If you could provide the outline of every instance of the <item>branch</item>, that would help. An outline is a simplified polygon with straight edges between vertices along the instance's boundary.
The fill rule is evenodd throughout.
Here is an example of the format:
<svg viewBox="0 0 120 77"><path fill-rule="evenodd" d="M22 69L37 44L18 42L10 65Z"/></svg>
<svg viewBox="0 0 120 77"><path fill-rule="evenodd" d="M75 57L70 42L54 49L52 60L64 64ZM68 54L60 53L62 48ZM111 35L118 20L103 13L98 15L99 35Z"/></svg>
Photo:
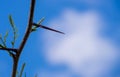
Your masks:
<svg viewBox="0 0 120 77"><path fill-rule="evenodd" d="M16 53L17 53L17 49L11 48L0 48L0 50L12 51Z"/></svg>
<svg viewBox="0 0 120 77"><path fill-rule="evenodd" d="M35 2L37 0L31 0L30 12L29 17L28 26L25 34L21 43L15 56L16 57L12 59L14 60L13 66L12 77L16 77L16 73L18 65L19 58L24 47L31 32L33 19L34 12Z"/></svg>
<svg viewBox="0 0 120 77"><path fill-rule="evenodd" d="M17 49L13 49L13 48L0 48L0 50L3 50L7 52L10 54L10 56L12 56L13 58L15 58L15 54L14 53L17 53ZM13 53L13 52L15 52Z"/></svg>
<svg viewBox="0 0 120 77"><path fill-rule="evenodd" d="M30 9L30 13L29 18L28 27L25 34L23 39L21 43L18 51L19 53L20 54L24 47L29 36L31 32L33 19L34 11L35 4L35 0L32 0Z"/></svg>
<svg viewBox="0 0 120 77"><path fill-rule="evenodd" d="M66 34L62 32L48 27L41 25L34 23L33 24L34 26L39 27L45 29L52 31L63 34Z"/></svg>

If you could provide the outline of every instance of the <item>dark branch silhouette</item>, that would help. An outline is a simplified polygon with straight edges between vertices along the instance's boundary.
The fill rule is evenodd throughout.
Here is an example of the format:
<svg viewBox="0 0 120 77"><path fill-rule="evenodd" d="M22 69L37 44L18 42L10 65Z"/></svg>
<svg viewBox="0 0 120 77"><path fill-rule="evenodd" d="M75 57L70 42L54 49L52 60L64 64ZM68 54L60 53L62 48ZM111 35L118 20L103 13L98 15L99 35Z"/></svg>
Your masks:
<svg viewBox="0 0 120 77"><path fill-rule="evenodd" d="M12 51L13 52L17 53L17 49L11 48L0 48L0 50Z"/></svg>
<svg viewBox="0 0 120 77"><path fill-rule="evenodd" d="M27 28L23 38L21 42L19 47L16 49L14 48L0 47L0 50L5 50L6 51L12 56L13 60L12 76L10 77L16 77L17 70L18 66L19 59L21 54L23 51L23 49L31 33L32 29L33 26L38 27L52 31L59 33L64 34L63 32L50 28L39 24L33 23L34 12L35 4L36 0L31 0L30 10L29 14L29 18Z"/></svg>
<svg viewBox="0 0 120 77"><path fill-rule="evenodd" d="M34 11L35 3L36 0L31 0L31 2L30 11L28 24L26 32L20 45L17 52L19 52L15 55L17 56L12 60L14 61L13 66L13 68L12 77L16 77L16 73L18 65L18 62L22 51L24 47L31 32L33 20Z"/></svg>

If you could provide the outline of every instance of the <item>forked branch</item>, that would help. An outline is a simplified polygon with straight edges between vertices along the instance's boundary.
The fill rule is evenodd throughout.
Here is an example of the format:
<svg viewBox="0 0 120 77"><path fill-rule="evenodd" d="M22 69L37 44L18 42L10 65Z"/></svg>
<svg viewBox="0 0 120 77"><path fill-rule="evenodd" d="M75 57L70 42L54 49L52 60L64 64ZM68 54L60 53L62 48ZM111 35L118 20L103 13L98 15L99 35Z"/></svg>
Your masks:
<svg viewBox="0 0 120 77"><path fill-rule="evenodd" d="M31 32L33 20L34 11L35 3L36 0L31 0L31 4L30 9L29 19L27 29L22 41L18 49L16 56L17 57L12 60L14 60L13 67L12 77L16 77L16 73L18 65L19 58L24 47Z"/></svg>
<svg viewBox="0 0 120 77"><path fill-rule="evenodd" d="M13 58L13 63L12 76L10 77L16 77L16 74L19 60L20 56L25 45L29 37L31 32L34 31L33 27L35 27L35 29L39 27L45 29L59 33L64 34L63 32L57 30L44 26L39 23L43 22L41 20L38 24L34 23L33 22L34 12L35 4L36 0L31 0L30 10L29 14L29 18L27 28L23 38L21 42L19 47L16 49L15 50L14 45L16 38L17 34L15 33L16 31L14 25L12 25L14 33L14 40L12 42L13 48L7 48L5 43L4 45L4 41L2 46L2 44L0 44L0 50L3 50L8 51ZM11 24L13 24L12 18L10 15L9 17ZM6 38L5 41L6 43Z"/></svg>

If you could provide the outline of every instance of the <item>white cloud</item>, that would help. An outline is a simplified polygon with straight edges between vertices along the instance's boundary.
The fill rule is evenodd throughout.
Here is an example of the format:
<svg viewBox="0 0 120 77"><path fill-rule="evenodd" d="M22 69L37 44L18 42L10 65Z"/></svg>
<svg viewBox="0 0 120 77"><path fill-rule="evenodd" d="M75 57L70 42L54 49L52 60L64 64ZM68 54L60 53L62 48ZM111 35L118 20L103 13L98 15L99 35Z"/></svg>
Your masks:
<svg viewBox="0 0 120 77"><path fill-rule="evenodd" d="M112 5L114 0L49 0L45 2L48 3L48 6L51 1L53 4L53 5L50 4L50 6L57 6L60 4L60 5L64 3L68 3L66 4L70 3L71 5L71 3L79 5L78 4L82 5L80 4L83 4L90 7L100 7L101 6L102 7L107 6L105 7L110 7L111 5L111 3Z"/></svg>
<svg viewBox="0 0 120 77"><path fill-rule="evenodd" d="M60 16L53 19L50 23L51 26L54 25L59 25L59 27L56 26L52 26L65 31L66 35L62 35L56 34L52 35L47 32L46 36L45 36L47 45L46 46L46 52L47 50L46 54L45 52L46 58L50 64L56 64L65 63L70 69L70 71L72 71L76 73L78 73L83 77L102 77L110 72L110 71L113 67L117 57L117 50L110 40L106 38L104 38L100 35L100 31L103 27L104 29L104 23L101 16L98 12L91 10L84 12L80 13L73 10L72 10L66 9L68 10L64 10ZM60 28L60 25L61 26L63 27Z"/></svg>

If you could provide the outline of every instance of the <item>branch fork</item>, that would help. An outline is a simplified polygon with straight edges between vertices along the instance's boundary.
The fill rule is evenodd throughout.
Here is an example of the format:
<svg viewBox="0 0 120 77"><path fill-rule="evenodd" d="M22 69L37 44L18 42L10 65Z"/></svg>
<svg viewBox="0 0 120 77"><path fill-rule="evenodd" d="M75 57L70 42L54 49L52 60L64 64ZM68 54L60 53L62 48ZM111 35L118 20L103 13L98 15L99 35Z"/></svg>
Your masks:
<svg viewBox="0 0 120 77"><path fill-rule="evenodd" d="M29 11L30 15L29 13L29 19L27 29L23 38L20 45L17 49L15 48L14 47L14 42L13 44L12 42L13 48L1 47L0 46L0 50L4 50L8 52L8 54L9 52L11 56L12 54L13 60L13 65L12 76L10 77L16 77L16 74L19 60L20 56L25 45L32 31L33 26L34 27L38 28L38 27L52 31L59 33L64 34L63 32L57 30L44 26L39 23L43 22L41 20L38 24L34 23L33 22L34 12L35 4L36 0L31 0L30 13ZM15 30L16 32L14 25L12 25L14 31L14 38L13 42L16 40L16 35ZM11 24L13 24L13 22L11 16L8 18L10 18Z"/></svg>

